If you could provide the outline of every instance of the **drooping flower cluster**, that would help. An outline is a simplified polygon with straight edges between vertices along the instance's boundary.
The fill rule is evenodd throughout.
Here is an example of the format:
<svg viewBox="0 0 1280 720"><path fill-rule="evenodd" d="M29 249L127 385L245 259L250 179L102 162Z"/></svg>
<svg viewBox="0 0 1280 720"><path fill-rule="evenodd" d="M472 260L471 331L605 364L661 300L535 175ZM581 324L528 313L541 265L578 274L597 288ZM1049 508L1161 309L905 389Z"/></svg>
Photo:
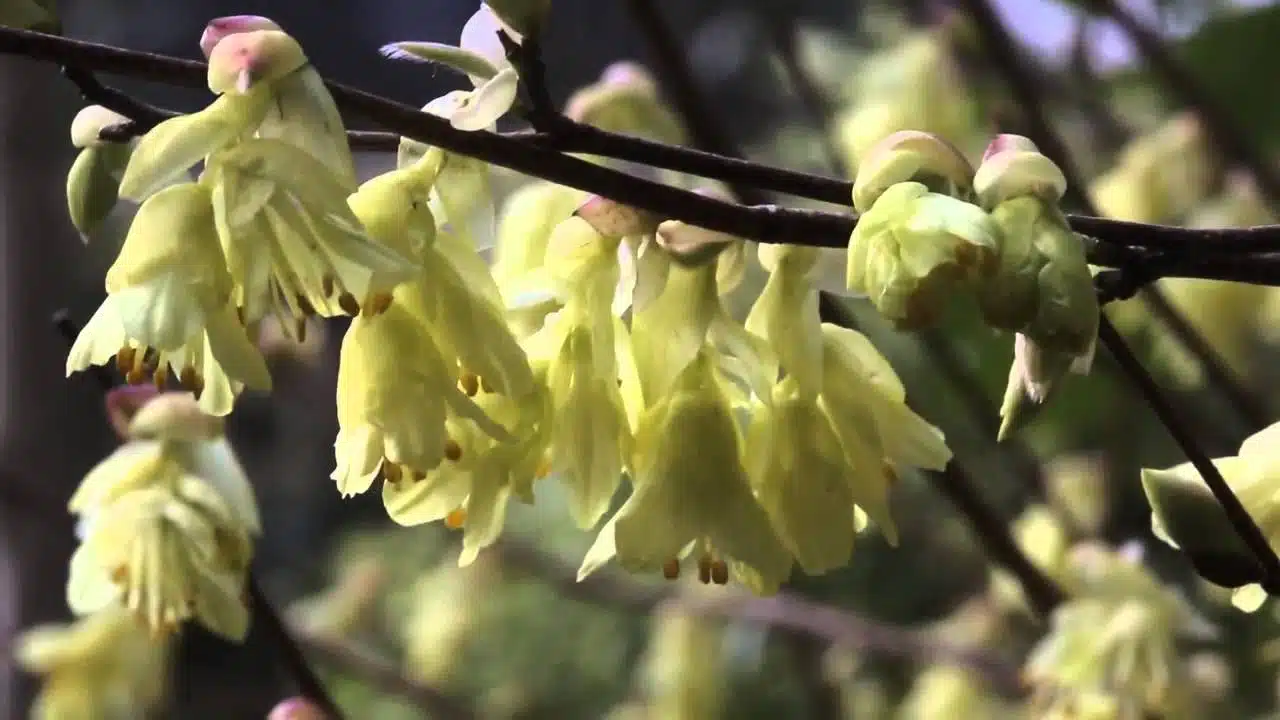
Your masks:
<svg viewBox="0 0 1280 720"><path fill-rule="evenodd" d="M206 109L163 122L137 140L123 167L117 195L141 203L106 283L109 296L70 351L69 371L114 359L128 381L191 390L204 413L225 415L243 388L270 389L270 376L252 337L258 322L270 318L301 339L307 318L351 315L339 357L334 482L344 497L378 488L390 518L406 526L438 521L463 532L463 565L499 537L510 498L532 503L537 479L554 475L568 491L572 519L585 530L601 525L626 478L631 496L603 526L582 567L584 575L614 558L625 568L676 576L687 557L705 583L738 580L767 593L789 578L794 563L814 574L844 565L867 518L896 543L888 499L895 478L912 467L942 469L951 457L940 432L908 409L898 376L864 336L818 320L815 250L768 247L758 253L771 278L744 323L722 299L740 285L754 244L545 183L521 190L501 226L497 225L486 164L403 138L395 168L357 185L341 119L298 44L266 17L236 16L212 21L201 39L216 100ZM151 625L169 625L193 614L231 636L240 628L242 604L201 606L209 576L230 587L233 575L217 576L175 536L139 524L176 513L188 533L205 532L205 519L180 510L195 487L166 439L142 457L157 489L129 513L93 515L95 532L109 518L125 518L117 536L179 557L174 587L153 588L150 566L95 560L88 565L120 576L126 605L147 610ZM514 24L499 5L483 5L464 30L460 47L398 42L386 54L443 62L471 76L476 89L445 95L423 108L465 131L490 129L515 103L515 71L503 55L497 32L518 43L530 16ZM592 107L606 116L662 106L641 73L604 79ZM922 203L968 214L974 268L995 262L994 226L980 209L939 194ZM863 226L892 232L898 213L882 200ZM90 153L113 118L90 114L84 145ZM862 251L893 275L890 258L873 238ZM86 489L77 501L77 511L105 502ZM873 203L881 192L861 184L858 198ZM497 244L492 269L478 251ZM876 270L868 283L898 283Z"/></svg>
<svg viewBox="0 0 1280 720"><path fill-rule="evenodd" d="M187 619L195 619L213 632L239 642L248 630L249 612L246 603L246 577L261 526L253 491L222 433L222 420L202 412L189 394L163 392L146 401L127 422L128 442L88 473L70 501L69 509L79 517L80 544L71 561L67 603L75 614L89 615L117 608L126 609L157 637L171 634Z"/></svg>
<svg viewBox="0 0 1280 720"><path fill-rule="evenodd" d="M1099 319L1099 308L1082 242L1056 207L1067 185L1060 170L1025 137L1002 134L992 141L976 173L961 154L941 139L921 132L902 131L885 138L867 154L853 187L853 206L863 213L849 241L847 288L864 294L899 329L915 329L934 323L952 298L962 291L973 292L988 326L1016 333L1014 360L1003 409L1002 438L1016 425L1026 400L1040 404L1067 369L1083 373L1091 366Z"/></svg>
<svg viewBox="0 0 1280 720"><path fill-rule="evenodd" d="M1083 543L1073 548L1068 563L1068 586L1073 596L1053 613L1050 631L1034 648L1023 671L1036 690L1036 704L1042 717L1093 717L1111 720L1136 720L1151 711L1169 717L1197 717L1186 713L1185 671L1177 641L1184 638L1212 639L1215 631L1176 590L1168 588L1144 568L1134 545L1117 551L1099 545Z"/></svg>

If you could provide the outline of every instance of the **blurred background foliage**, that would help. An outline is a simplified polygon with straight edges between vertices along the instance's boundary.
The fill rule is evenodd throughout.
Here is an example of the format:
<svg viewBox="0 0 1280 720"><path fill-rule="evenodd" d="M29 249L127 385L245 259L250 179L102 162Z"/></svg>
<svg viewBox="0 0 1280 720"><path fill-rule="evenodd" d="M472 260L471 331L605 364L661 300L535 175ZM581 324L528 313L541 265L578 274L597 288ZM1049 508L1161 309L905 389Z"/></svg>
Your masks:
<svg viewBox="0 0 1280 720"><path fill-rule="evenodd" d="M268 530L261 551L262 572L273 597L295 599L288 614L310 634L356 643L401 666L405 678L462 699L483 718L699 720L703 718L937 718L1024 717L997 699L989 675L926 662L852 631L835 646L720 612L681 614L681 602L653 602L662 588L642 579L607 576L605 592L574 594L567 586L590 537L571 528L555 490L541 491L537 506L514 506L504 545L459 571L455 537L442 527L398 528L386 520L376 494L341 502L328 479L334 431L332 391L340 327L332 326L307 350L283 349L275 357L278 392L270 398L248 398L232 420L232 433L258 484ZM920 337L894 333L862 303L849 302L859 322L902 375L915 408L945 431L957 455L1010 524L1031 508L1077 538L1141 542L1151 566L1222 630L1219 642L1185 649L1189 678L1205 704L1221 717L1271 717L1277 702L1275 659L1261 650L1280 630L1269 611L1246 616L1229 608L1222 593L1195 579L1184 559L1154 540L1137 470L1182 462L1169 437L1103 356L1090 377L1073 377L1015 442L995 445L996 408L1007 377L1012 339L984 329L972 307L953 306L943 326ZM903 127L938 132L976 158L996 126L1018 116L962 18L944 3L850 0L673 0L657 3L677 26L718 116L754 158L814 171L849 173L869 143ZM1192 116L1138 62L1099 67L1091 40L1116 34L1050 0L1024 0L1046 8L1043 23L1082 18L1066 52L1034 54L1037 74L1053 89L1051 115L1092 178L1094 197L1109 215L1148 222L1226 226L1275 222L1273 212L1242 175L1221 166ZM873 533L863 537L850 568L819 578L796 577L788 592L883 624L911 626L929 641L962 644L1014 668L1040 631L976 546L966 524L923 477L907 476L893 498L902 542L895 550ZM375 51L384 42L411 39L451 42L475 4L464 0L378 0L368 2L69 0L61 13L67 35L193 57L200 29L209 17L242 12L271 15L300 39L323 74L418 105L456 86L447 74L385 62ZM1280 104L1275 97L1275 70L1280 67L1280 5L1239 8L1228 2L1165 0L1142 16L1181 36L1170 44L1241 124L1270 150L1280 149ZM1201 281L1159 283L1272 418L1280 398L1280 291ZM1205 380L1205 374L1135 298L1108 310L1182 408L1211 455L1233 454L1252 427ZM546 48L553 93L562 101L616 59L648 59L622 3L556 0ZM184 658L173 717L234 717L193 676L230 672L222 688L266 683L257 698L280 697L272 674L244 678L240 650L211 646ZM429 713L337 667L325 673L353 718L430 718ZM97 301L106 257L92 248L68 281L66 302L83 314ZM197 94L124 82L122 86L159 105L196 107ZM801 69L822 106L808 107L793 71ZM1027 530L1027 550L1039 558L1052 541ZM56 195L64 163L38 179ZM361 157L365 174L387 168L390 158ZM1024 44L1037 48L1036 27L1021 27ZM76 242L59 219L60 242ZM530 554L554 560L530 566ZM523 181L502 175L507 189Z"/></svg>

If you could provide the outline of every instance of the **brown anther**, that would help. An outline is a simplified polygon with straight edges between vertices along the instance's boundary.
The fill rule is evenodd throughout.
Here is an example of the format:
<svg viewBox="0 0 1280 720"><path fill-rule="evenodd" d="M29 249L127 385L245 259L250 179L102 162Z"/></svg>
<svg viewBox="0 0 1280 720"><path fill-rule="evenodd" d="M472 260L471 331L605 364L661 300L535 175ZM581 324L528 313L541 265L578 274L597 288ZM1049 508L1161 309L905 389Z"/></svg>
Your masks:
<svg viewBox="0 0 1280 720"><path fill-rule="evenodd" d="M128 569L127 565L120 564L112 569L110 575L110 580L116 584L122 584L128 579Z"/></svg>
<svg viewBox="0 0 1280 720"><path fill-rule="evenodd" d="M191 389L197 401L201 396L205 387L205 380L199 373L195 373L194 384Z"/></svg>
<svg viewBox="0 0 1280 720"><path fill-rule="evenodd" d="M395 484L399 482L403 476L401 466L384 459L381 468L384 479L388 482Z"/></svg>
<svg viewBox="0 0 1280 720"><path fill-rule="evenodd" d="M899 476L895 468L892 464L885 462L883 465L883 472L887 482L891 487L897 484L899 480Z"/></svg>
<svg viewBox="0 0 1280 720"><path fill-rule="evenodd" d="M670 558L663 563L662 572L665 579L670 580L674 580L678 578L680 574L680 563L678 558Z"/></svg>
<svg viewBox="0 0 1280 720"><path fill-rule="evenodd" d="M445 458L452 462L457 462L463 457L463 450L459 443L450 438L451 439L446 440L444 451Z"/></svg>
<svg viewBox="0 0 1280 720"><path fill-rule="evenodd" d="M491 393L495 392L493 386L489 383L485 377L480 377L480 386L482 390L486 393Z"/></svg>
<svg viewBox="0 0 1280 720"><path fill-rule="evenodd" d="M120 373L127 373L135 366L136 352L135 348L126 346L121 348L116 355L116 366Z"/></svg>
<svg viewBox="0 0 1280 720"><path fill-rule="evenodd" d="M444 520L445 526L452 530L461 529L465 524L467 516L467 511L463 508L457 508L447 514Z"/></svg>
<svg viewBox="0 0 1280 720"><path fill-rule="evenodd" d="M305 316L312 316L316 314L316 311L314 306L306 296L300 294L296 296L296 302L301 313Z"/></svg>
<svg viewBox="0 0 1280 720"><path fill-rule="evenodd" d="M703 555L698 560L698 578L701 583L708 584L711 582L712 567L712 561L709 556Z"/></svg>
<svg viewBox="0 0 1280 720"><path fill-rule="evenodd" d="M375 293L368 302L368 310L370 315L376 316L385 313L389 308L394 300L390 293Z"/></svg>
<svg viewBox="0 0 1280 720"><path fill-rule="evenodd" d="M302 343L306 342L307 328L308 322L306 318L295 318L294 322L295 324L294 329L297 342Z"/></svg>
<svg viewBox="0 0 1280 720"><path fill-rule="evenodd" d="M550 459L544 456L540 460L535 472L535 479L543 479L552 473L552 465Z"/></svg>
<svg viewBox="0 0 1280 720"><path fill-rule="evenodd" d="M478 393L480 386L480 380L478 376L473 373L464 371L461 375L458 382L460 388L468 397L473 397Z"/></svg>
<svg viewBox="0 0 1280 720"><path fill-rule="evenodd" d="M194 391L197 379L197 374L194 367L188 366L182 369L179 375L179 381L183 388Z"/></svg>
<svg viewBox="0 0 1280 720"><path fill-rule="evenodd" d="M247 318L245 308L242 306L237 306L236 311L239 322L242 326L247 326Z"/></svg>
<svg viewBox="0 0 1280 720"><path fill-rule="evenodd" d="M360 314L361 309L355 297L350 292L343 292L338 299L338 303L343 312L353 317Z"/></svg>
<svg viewBox="0 0 1280 720"><path fill-rule="evenodd" d="M727 563L718 559L711 562L711 581L718 585L724 585L728 583L729 573Z"/></svg>
<svg viewBox="0 0 1280 720"><path fill-rule="evenodd" d="M322 290L326 298L332 297L335 290L335 278L331 275L327 274L322 277Z"/></svg>
<svg viewBox="0 0 1280 720"><path fill-rule="evenodd" d="M156 370L153 376L153 382L158 391L164 392L170 380L170 370L168 364L161 364Z"/></svg>
<svg viewBox="0 0 1280 720"><path fill-rule="evenodd" d="M126 382L130 385L141 385L145 383L150 379L145 369L140 367L135 367L129 370L125 374Z"/></svg>

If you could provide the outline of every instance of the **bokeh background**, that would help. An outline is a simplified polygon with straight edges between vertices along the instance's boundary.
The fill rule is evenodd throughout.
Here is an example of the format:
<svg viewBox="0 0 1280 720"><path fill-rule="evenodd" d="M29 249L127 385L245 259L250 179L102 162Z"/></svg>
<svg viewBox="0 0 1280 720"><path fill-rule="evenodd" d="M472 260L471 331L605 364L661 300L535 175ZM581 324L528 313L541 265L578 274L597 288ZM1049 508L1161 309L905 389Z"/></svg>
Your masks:
<svg viewBox="0 0 1280 720"><path fill-rule="evenodd" d="M894 497L903 542L894 550L873 534L862 540L849 569L820 578L797 577L788 593L845 612L834 621L840 644L780 629L768 617L679 620L647 581L612 575L585 590L571 577L590 537L570 528L554 492L512 512L506 542L466 571L455 570L456 544L444 528L397 528L384 518L376 494L342 502L331 484L337 325L312 348L275 355L276 393L245 399L230 423L233 439L254 479L267 523L258 568L270 595L314 633L335 632L399 666L407 677L457 697L484 717L588 719L631 708L635 718L871 718L912 690L922 654L892 646L943 640L972 646L1015 669L1017 642L988 632L990 568L961 517L921 478L905 478ZM110 246L82 244L66 218L63 187L73 151L66 131L79 99L54 66L0 57L0 536L0 619L7 639L31 624L65 618L64 583L74 537L64 501L80 478L114 444L93 382L62 376L65 346L49 318L63 306L83 321L100 300ZM891 104L908 125L943 132L976 156L996 125L1017 113L944 2L881 0L658 0L683 40L718 118L754 158L830 174L854 163L869 109ZM937 331L918 336L896 335L856 302L851 308L903 377L913 406L942 429L990 502L1012 523L1032 503L1049 503L1077 534L1143 542L1160 576L1181 585L1225 631L1214 655L1231 670L1219 705L1224 717L1257 717L1276 706L1276 668L1257 648L1278 632L1270 613L1235 614L1195 580L1182 558L1152 540L1137 469L1182 461L1166 433L1104 358L1089 378L1071 378L1047 410L1012 445L996 446L994 432L1012 344L959 307ZM1002 0L998 5L1034 58L1035 72L1054 89L1052 114L1109 213L1152 222L1222 225L1272 222L1266 203L1174 114L1178 101L1151 80L1117 29L1102 21L1083 23L1077 6L1051 0ZM296 36L324 75L417 105L461 85L448 73L382 60L378 46L406 38L452 42L476 4L467 0L267 1L65 0L60 8L65 32L73 37L190 57L208 18L244 12L272 16ZM1212 93L1271 152L1280 147L1280 8L1270 3L1175 0L1125 4L1162 33ZM1164 282L1261 408L1277 407L1280 307L1272 290ZM192 631L174 673L171 718L260 718L291 689L256 632L244 647L228 647ZM552 92L561 102L617 59L648 60L645 44L620 1L555 0L546 54ZM1252 427L1135 300L1110 310L1179 403L1212 455L1232 454ZM326 675L354 717L406 719L430 716L351 675L327 667ZM35 685L4 655L0 691L7 717L23 717ZM180 109L200 107L201 93L120 81L118 85L153 103ZM680 715L655 700L685 684L706 692ZM787 70L800 66L825 104L816 114ZM891 54L923 36L936 52L923 62ZM363 173L388 167L387 157L361 156ZM888 100L875 93L878 84L897 87ZM919 629L921 635L894 635L897 626Z"/></svg>

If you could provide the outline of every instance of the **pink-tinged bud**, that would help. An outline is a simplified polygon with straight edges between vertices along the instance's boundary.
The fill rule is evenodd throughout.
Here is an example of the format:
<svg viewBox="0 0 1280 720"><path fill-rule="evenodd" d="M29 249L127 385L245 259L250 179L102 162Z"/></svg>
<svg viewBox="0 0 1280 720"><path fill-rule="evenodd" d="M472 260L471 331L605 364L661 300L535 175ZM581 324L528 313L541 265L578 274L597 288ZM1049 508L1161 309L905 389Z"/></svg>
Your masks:
<svg viewBox="0 0 1280 720"><path fill-rule="evenodd" d="M226 36L259 30L281 30L280 26L272 20L263 16L249 15L235 15L216 18L210 21L203 32L200 41L200 47L205 58L209 58L215 46Z"/></svg>
<svg viewBox="0 0 1280 720"><path fill-rule="evenodd" d="M327 717L321 709L310 701L300 697L295 697L283 701L273 708L268 716L267 720L327 720Z"/></svg>
<svg viewBox="0 0 1280 720"><path fill-rule="evenodd" d="M603 236L616 238L652 234L657 228L657 219L651 214L597 195L590 198L575 211L576 215L584 220Z"/></svg>
<svg viewBox="0 0 1280 720"><path fill-rule="evenodd" d="M988 145L982 158L983 163L996 154L1008 151L1038 153L1038 149L1034 142L1024 136L1013 134L998 134Z"/></svg>
<svg viewBox="0 0 1280 720"><path fill-rule="evenodd" d="M237 32L225 37L215 45L209 57L208 86L215 94L232 93L244 94L260 83L270 83L304 66L308 61L301 47L290 35L278 30L256 30L245 32Z"/></svg>
<svg viewBox="0 0 1280 720"><path fill-rule="evenodd" d="M605 85L618 86L639 90L640 89L650 90L655 95L657 91L657 84L651 73L642 65L633 61L617 61L608 66L601 75L600 82Z"/></svg>
<svg viewBox="0 0 1280 720"><path fill-rule="evenodd" d="M114 388L107 393L105 399L105 406L109 422L116 433L122 440L128 438L128 429L133 418L142 407L161 393L154 385L128 385Z"/></svg>

